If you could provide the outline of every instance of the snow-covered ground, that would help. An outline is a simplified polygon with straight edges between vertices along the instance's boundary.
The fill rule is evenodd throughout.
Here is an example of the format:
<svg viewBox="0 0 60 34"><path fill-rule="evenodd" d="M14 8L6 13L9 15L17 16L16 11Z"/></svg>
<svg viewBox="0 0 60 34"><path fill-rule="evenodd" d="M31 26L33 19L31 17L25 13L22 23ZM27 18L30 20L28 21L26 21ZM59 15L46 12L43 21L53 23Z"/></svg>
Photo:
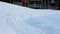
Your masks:
<svg viewBox="0 0 60 34"><path fill-rule="evenodd" d="M35 10L37 9L32 9L24 7L11 4L3 2L0 2L0 34L60 34L60 9L59 11L57 10L45 9Z"/></svg>

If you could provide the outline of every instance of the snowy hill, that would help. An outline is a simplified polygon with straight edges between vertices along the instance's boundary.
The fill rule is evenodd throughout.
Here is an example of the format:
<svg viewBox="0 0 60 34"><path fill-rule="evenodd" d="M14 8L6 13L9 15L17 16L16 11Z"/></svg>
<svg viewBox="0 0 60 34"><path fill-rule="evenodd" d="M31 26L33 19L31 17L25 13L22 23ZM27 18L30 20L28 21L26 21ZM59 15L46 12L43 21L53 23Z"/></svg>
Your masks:
<svg viewBox="0 0 60 34"><path fill-rule="evenodd" d="M60 11L56 10L46 9L39 9L41 10L32 9L24 7L11 4L3 2L0 2L0 34L60 34Z"/></svg>

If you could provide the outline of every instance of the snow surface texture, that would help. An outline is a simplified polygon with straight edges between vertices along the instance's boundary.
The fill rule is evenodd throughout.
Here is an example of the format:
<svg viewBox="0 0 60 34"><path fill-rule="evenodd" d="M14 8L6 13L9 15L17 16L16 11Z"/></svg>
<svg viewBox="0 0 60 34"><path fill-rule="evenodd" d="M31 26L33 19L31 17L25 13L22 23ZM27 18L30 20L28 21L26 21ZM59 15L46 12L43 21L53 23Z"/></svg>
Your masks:
<svg viewBox="0 0 60 34"><path fill-rule="evenodd" d="M57 10L43 9L38 10L34 9L32 9L28 8L15 5L9 4L10 3L0 2L0 34L60 34L60 12Z"/></svg>

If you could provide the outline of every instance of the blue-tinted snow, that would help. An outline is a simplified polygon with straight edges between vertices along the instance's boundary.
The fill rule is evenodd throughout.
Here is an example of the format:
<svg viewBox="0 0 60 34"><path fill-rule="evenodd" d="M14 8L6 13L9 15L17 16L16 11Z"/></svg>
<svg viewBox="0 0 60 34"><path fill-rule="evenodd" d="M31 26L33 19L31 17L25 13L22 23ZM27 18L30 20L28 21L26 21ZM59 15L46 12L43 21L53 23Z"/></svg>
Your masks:
<svg viewBox="0 0 60 34"><path fill-rule="evenodd" d="M32 9L28 8L15 5L3 2L0 2L0 34L60 34L60 11L59 13L60 9L59 11L57 10L43 9L38 10L34 9Z"/></svg>

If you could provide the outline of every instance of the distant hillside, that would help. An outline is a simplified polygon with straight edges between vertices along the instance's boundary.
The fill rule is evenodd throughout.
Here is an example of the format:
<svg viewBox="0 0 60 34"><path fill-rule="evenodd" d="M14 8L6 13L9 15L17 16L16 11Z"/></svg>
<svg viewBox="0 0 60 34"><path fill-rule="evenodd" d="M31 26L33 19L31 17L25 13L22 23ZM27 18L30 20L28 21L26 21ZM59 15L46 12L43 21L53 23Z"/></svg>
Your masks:
<svg viewBox="0 0 60 34"><path fill-rule="evenodd" d="M42 8L41 9L43 8L44 9L48 8L46 9L50 8L48 9L60 9L60 0L0 0L1 1L11 3L22 6L33 8L38 9Z"/></svg>

